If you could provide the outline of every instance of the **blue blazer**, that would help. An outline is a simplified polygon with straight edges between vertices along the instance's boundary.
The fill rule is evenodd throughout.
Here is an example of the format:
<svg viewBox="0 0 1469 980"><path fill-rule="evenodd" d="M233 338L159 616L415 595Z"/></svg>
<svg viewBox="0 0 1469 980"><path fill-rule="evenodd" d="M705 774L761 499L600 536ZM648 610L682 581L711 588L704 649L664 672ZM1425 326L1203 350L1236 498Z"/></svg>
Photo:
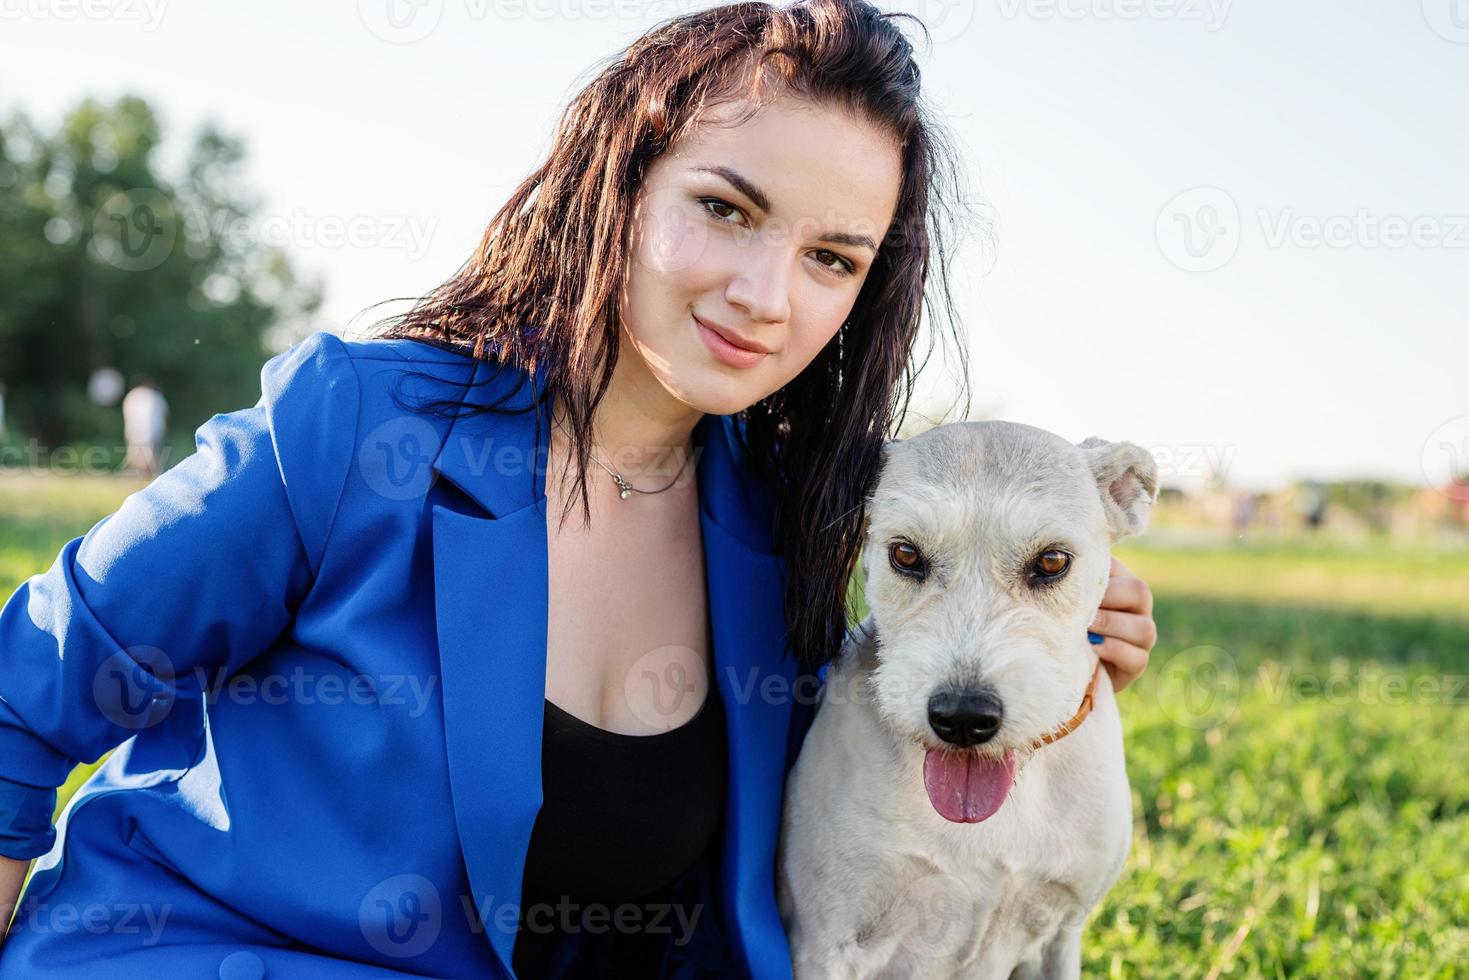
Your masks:
<svg viewBox="0 0 1469 980"><path fill-rule="evenodd" d="M397 399L451 398L526 410L532 403L528 374L414 341L345 341L320 332L266 363L255 407L213 417L196 431L197 452L137 492L19 588L0 611L0 855L39 859L0 959L0 978L189 977L509 977L525 855L539 806L548 597L544 459L549 437L548 408L518 414L444 418L403 408ZM784 657L783 561L772 553L772 501L740 452L733 416L705 415L694 431L701 527L718 690L727 708L728 786L720 839L689 878L699 899L691 941L671 944L664 973L789 978L792 967L773 882L783 784L812 716L817 680ZM117 750L75 796L53 831L54 792L74 764Z"/></svg>

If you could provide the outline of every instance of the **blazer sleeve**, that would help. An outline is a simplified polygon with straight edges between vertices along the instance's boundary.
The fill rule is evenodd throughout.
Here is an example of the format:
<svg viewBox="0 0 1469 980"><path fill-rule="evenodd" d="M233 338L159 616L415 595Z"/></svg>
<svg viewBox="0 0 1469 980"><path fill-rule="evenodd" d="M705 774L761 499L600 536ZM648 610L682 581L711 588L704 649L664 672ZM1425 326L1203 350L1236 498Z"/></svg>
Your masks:
<svg viewBox="0 0 1469 980"><path fill-rule="evenodd" d="M63 547L48 571L30 577L0 609L0 855L25 860L48 852L55 840L56 790L77 762L90 762L148 726L160 707L199 693L199 677L213 677L220 666L232 673L269 647L287 626L316 577L351 461L358 417L359 386L350 356L339 338L319 332L267 362L261 373L262 396L254 407L212 417L196 430L196 452L127 498L118 510Z"/></svg>

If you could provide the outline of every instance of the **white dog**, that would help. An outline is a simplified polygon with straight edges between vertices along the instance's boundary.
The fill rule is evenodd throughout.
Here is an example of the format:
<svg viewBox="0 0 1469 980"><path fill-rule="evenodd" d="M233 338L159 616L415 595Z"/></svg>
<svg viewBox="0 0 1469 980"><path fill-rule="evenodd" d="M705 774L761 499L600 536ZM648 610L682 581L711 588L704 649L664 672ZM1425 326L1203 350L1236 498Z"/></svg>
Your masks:
<svg viewBox="0 0 1469 980"><path fill-rule="evenodd" d="M862 563L870 616L847 641L825 681L817 714L786 787L778 868L779 901L798 978L1077 977L1084 920L1124 868L1130 841L1132 812L1118 711L1110 681L1086 635L1110 577L1110 544L1145 527L1158 484L1153 456L1131 443L1087 439L1078 446L1034 426L995 421L948 424L885 447L881 475L871 500Z"/></svg>

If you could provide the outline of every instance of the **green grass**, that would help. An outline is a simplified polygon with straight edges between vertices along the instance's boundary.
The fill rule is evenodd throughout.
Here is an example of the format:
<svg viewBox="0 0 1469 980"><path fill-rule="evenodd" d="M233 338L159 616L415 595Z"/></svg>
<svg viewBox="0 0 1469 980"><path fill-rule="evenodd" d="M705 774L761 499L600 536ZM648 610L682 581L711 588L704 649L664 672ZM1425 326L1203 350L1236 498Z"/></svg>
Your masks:
<svg viewBox="0 0 1469 980"><path fill-rule="evenodd" d="M103 517L117 510L126 496L147 482L134 477L81 475L65 476L27 474L21 471L0 469L0 598L8 598L27 577L48 570L65 542L82 534ZM58 793L57 816L78 787L104 762L105 758L76 768Z"/></svg>
<svg viewBox="0 0 1469 980"><path fill-rule="evenodd" d="M1209 547L1169 547L1144 541L1117 552L1154 590L1160 639L1147 672L1121 695L1136 826L1128 868L1089 922L1082 969L1088 977L1453 977L1469 972L1469 630L1469 553L1307 541ZM62 544L113 510L137 484L111 480L57 480L29 487L0 475L0 588L8 596L24 577L47 568ZM62 798L86 775L79 769Z"/></svg>

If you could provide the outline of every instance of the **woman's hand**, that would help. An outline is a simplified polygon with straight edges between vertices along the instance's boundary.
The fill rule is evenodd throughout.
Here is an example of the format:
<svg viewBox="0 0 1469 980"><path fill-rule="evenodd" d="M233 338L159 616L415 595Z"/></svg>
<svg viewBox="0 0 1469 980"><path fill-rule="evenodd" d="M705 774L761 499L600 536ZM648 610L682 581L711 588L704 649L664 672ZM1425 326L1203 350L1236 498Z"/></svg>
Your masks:
<svg viewBox="0 0 1469 980"><path fill-rule="evenodd" d="M1096 652L1107 668L1115 691L1121 691L1134 681L1147 666L1149 654L1157 639L1156 625L1152 617L1153 598L1149 587L1113 556L1109 581L1097 615L1089 627L1089 637L1096 646Z"/></svg>
<svg viewBox="0 0 1469 980"><path fill-rule="evenodd" d="M3 947L9 924L30 866L30 860L21 860L0 856L0 949Z"/></svg>

